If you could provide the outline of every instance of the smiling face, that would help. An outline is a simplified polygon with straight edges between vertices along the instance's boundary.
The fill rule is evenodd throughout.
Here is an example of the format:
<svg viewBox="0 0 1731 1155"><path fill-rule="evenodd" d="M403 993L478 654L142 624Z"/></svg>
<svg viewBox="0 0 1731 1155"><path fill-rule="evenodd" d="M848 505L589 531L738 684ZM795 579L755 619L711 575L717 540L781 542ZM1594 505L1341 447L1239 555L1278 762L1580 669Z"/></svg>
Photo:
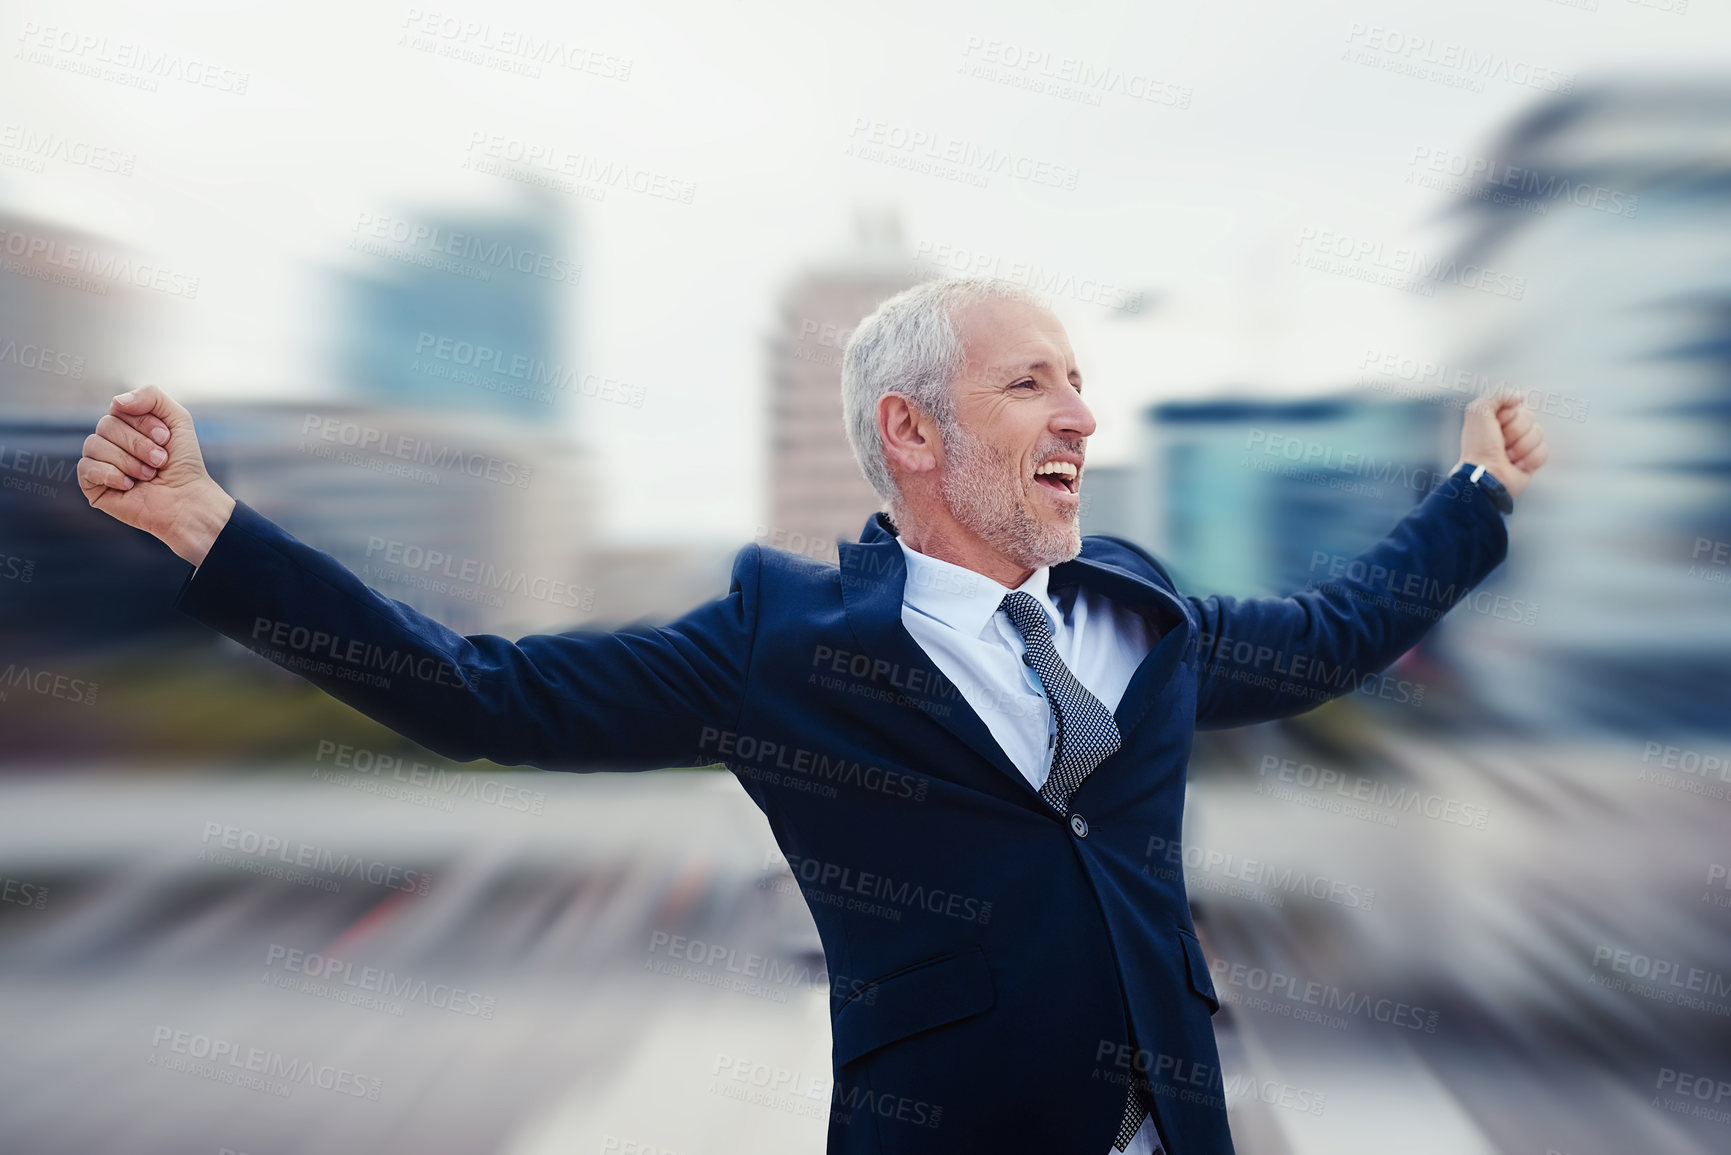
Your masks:
<svg viewBox="0 0 1731 1155"><path fill-rule="evenodd" d="M965 306L953 319L967 358L954 383L954 423L943 431L943 460L937 471L943 501L954 521L993 553L1024 572L1068 560L1080 551L1080 494L1086 438L1095 431L1095 420L1081 396L1082 379L1062 324L1051 312L1022 302L994 299Z"/></svg>

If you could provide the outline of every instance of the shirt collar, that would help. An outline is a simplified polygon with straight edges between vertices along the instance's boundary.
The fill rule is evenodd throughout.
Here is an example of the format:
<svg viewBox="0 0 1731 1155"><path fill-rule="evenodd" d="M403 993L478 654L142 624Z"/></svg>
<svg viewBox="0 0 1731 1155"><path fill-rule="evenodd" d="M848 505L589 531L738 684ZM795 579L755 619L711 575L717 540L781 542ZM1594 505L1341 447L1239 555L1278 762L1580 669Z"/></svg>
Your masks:
<svg viewBox="0 0 1731 1155"><path fill-rule="evenodd" d="M907 573L902 602L918 612L938 620L970 638L982 635L1011 589L982 574L914 550L898 534L896 540L905 555ZM1018 589L1032 595L1045 612L1055 634L1060 619L1048 593L1050 567L1041 566Z"/></svg>

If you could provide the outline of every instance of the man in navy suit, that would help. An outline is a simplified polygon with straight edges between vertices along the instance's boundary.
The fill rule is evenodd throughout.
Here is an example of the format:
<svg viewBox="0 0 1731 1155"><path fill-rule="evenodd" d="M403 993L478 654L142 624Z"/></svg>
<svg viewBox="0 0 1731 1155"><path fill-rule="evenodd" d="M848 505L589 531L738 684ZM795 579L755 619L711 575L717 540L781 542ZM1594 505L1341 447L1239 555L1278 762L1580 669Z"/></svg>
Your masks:
<svg viewBox="0 0 1731 1155"><path fill-rule="evenodd" d="M1126 540L1079 536L1079 492L1093 419L1063 326L1035 295L1002 281L956 280L924 283L887 301L858 327L844 355L843 392L849 440L886 507L832 565L750 544L738 553L727 593L664 626L521 637L461 636L382 594L222 491L205 472L190 414L153 385L117 397L88 440L77 473L90 504L160 538L194 567L176 601L181 609L441 755L580 772L724 762L761 810L809 902L830 971L865 980L830 994L834 1081L828 1151L1218 1155L1232 1151L1210 1017L1219 1007L1178 872L1146 869L1148 845L1178 846L1192 732L1293 715L1373 679L1505 558L1505 515L1548 453L1530 412L1515 399L1476 401L1465 415L1461 464L1336 582L1282 599L1181 595L1156 559ZM1386 575L1419 575L1445 604L1427 607L1387 596Z"/></svg>

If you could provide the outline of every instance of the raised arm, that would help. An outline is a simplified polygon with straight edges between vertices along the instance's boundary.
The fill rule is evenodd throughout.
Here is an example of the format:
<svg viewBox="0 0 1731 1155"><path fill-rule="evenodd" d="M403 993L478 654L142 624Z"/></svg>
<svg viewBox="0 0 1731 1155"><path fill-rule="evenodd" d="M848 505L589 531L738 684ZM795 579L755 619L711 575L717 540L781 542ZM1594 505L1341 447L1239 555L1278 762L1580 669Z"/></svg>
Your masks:
<svg viewBox="0 0 1731 1155"><path fill-rule="evenodd" d="M564 770L645 769L693 762L704 726L732 729L736 722L755 623L758 550L748 546L736 560L730 592L664 627L639 626L616 632L582 630L510 640L493 635L461 636L409 606L373 591L332 557L306 545L219 488L205 470L189 413L153 386L117 398L86 445L77 473L90 505L157 536L197 568L181 589L176 607L420 744L456 762L478 758ZM160 465L150 464L152 448L165 451Z"/></svg>
<svg viewBox="0 0 1731 1155"><path fill-rule="evenodd" d="M1462 455L1453 472L1379 542L1353 560L1328 558L1316 587L1288 596L1241 599L1224 596L1187 598L1199 620L1197 728L1222 728L1287 717L1359 688L1385 698L1413 700L1416 688L1383 679L1381 672L1421 639L1443 614L1467 596L1507 555L1507 532L1502 512L1461 465L1482 466L1516 499L1548 456L1541 431L1522 402L1512 398L1486 398L1469 405L1463 424Z"/></svg>

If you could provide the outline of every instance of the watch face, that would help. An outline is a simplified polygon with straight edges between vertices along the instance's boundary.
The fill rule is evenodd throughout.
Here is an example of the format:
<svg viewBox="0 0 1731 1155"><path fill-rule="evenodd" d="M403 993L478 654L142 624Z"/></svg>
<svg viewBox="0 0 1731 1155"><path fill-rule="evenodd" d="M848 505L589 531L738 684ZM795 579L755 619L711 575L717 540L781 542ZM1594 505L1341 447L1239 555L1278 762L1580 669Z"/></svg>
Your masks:
<svg viewBox="0 0 1731 1155"><path fill-rule="evenodd" d="M1479 483L1493 503L1504 514L1512 512L1513 505L1511 497L1506 488L1491 474L1487 471L1481 477Z"/></svg>

